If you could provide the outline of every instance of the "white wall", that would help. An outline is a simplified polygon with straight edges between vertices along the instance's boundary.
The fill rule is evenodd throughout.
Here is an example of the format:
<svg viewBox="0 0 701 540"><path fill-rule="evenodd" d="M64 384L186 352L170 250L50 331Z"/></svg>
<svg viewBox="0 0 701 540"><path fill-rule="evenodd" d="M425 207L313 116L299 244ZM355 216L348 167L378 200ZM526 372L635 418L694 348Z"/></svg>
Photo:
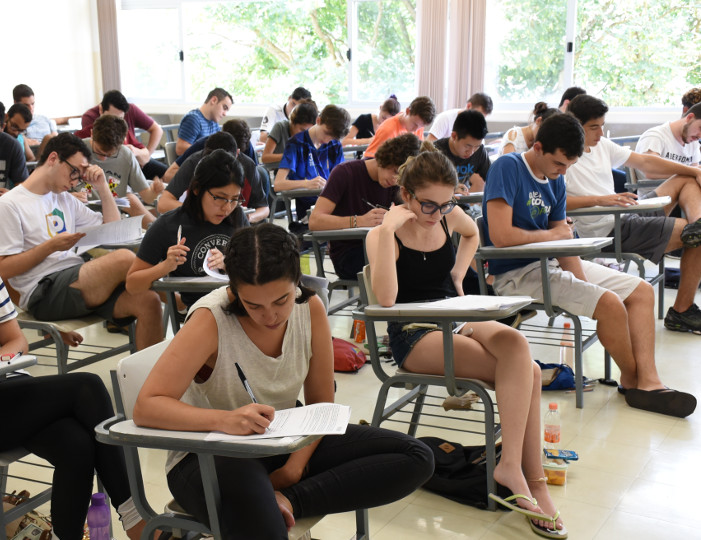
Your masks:
<svg viewBox="0 0 701 540"><path fill-rule="evenodd" d="M0 49L2 53L2 75L0 79L0 99L8 109L13 102L11 88L20 83L28 84L35 92L36 112L50 117L80 115L87 109L98 103L101 97L101 82L97 29L96 0L0 0L2 27L0 34Z"/></svg>

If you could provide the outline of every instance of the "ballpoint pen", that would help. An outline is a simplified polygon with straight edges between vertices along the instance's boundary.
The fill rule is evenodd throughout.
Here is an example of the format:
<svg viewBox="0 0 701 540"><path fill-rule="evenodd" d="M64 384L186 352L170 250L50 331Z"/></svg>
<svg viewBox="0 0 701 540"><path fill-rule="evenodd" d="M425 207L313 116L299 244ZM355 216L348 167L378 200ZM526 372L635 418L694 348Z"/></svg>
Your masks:
<svg viewBox="0 0 701 540"><path fill-rule="evenodd" d="M179 245L181 241L182 225L179 225L177 233L177 244Z"/></svg>
<svg viewBox="0 0 701 540"><path fill-rule="evenodd" d="M236 361L235 365L240 379L243 385L250 397L253 403L258 403L258 402L254 395L245 375L243 371Z"/></svg>
<svg viewBox="0 0 701 540"><path fill-rule="evenodd" d="M390 209L381 205L374 204L367 200L363 198L362 201L363 202L369 206L375 209L379 209L388 210Z"/></svg>

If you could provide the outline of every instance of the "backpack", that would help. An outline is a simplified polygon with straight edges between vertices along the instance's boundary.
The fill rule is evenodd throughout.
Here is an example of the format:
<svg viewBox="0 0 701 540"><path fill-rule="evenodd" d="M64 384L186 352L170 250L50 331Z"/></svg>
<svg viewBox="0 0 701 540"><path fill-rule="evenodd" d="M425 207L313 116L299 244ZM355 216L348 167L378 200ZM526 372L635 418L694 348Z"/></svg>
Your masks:
<svg viewBox="0 0 701 540"><path fill-rule="evenodd" d="M575 378L573 369L566 364L552 363L545 363L535 360L541 369L542 381L542 390L567 390L575 388Z"/></svg>
<svg viewBox="0 0 701 540"><path fill-rule="evenodd" d="M419 440L425 443L433 452L435 464L434 474L422 487L426 489L454 501L486 510L488 503L486 457L486 446L466 446L435 437L420 437ZM508 488L497 484L497 494L502 497L506 497L512 494ZM496 448L496 462L498 463L502 446L498 444Z"/></svg>
<svg viewBox="0 0 701 540"><path fill-rule="evenodd" d="M332 338L334 357L334 371L339 372L356 372L367 362L365 353L356 345L341 339L334 337Z"/></svg>

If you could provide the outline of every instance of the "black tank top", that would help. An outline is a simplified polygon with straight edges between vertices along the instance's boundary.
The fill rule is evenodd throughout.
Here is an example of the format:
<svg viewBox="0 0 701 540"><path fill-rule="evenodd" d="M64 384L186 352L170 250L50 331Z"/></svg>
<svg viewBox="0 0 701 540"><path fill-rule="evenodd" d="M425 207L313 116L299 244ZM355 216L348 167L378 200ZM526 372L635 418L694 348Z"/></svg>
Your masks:
<svg viewBox="0 0 701 540"><path fill-rule="evenodd" d="M455 250L448 229L446 218L441 218L441 225L446 235L446 240L442 247L434 251L424 252L405 247L395 233L395 238L399 247L399 254L396 264L398 286L397 303L402 303L441 299L457 295L450 273L455 263Z"/></svg>

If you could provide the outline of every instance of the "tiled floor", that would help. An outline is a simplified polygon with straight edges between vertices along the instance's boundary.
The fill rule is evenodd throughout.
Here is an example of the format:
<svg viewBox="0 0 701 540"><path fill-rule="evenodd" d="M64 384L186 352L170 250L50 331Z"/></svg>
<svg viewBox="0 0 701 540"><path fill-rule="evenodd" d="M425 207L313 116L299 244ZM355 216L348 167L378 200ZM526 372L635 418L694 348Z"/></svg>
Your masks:
<svg viewBox="0 0 701 540"><path fill-rule="evenodd" d="M556 392L543 395L542 408L544 413L550 400L558 402L562 414L563 447L577 451L581 459L569 467L567 486L550 487L572 539L618 539L701 538L701 513L697 513L696 485L698 460L701 455L701 412L682 420L631 409L613 387L599 386L586 395L584 409L575 409L574 394ZM535 537L522 517L513 513L480 511L420 490L396 503L370 511L370 534L375 540L434 538L522 539ZM670 386L701 395L701 364L698 353L701 336L668 332L657 320L656 331L656 351L658 367L664 381ZM352 420L370 419L379 384L370 367L366 366L358 374L337 374L337 401L353 406ZM142 451L148 494L155 508L161 507L170 497L164 479L164 454L154 451ZM354 531L354 514L327 516L312 530L313 538L329 540L350 538ZM593 378L603 376L603 352L597 344L585 353L585 374ZM348 338L351 323L349 317L335 316L331 320L334 335ZM544 361L556 361L558 350L554 348L534 347L533 356ZM117 360L106 360L88 369L100 373L109 385L108 371L114 368ZM94 326L87 334L88 339L116 339ZM56 372L50 368L37 367L32 370L35 374ZM674 291L666 291L666 306L672 305ZM115 530L116 538L127 538L121 530Z"/></svg>

